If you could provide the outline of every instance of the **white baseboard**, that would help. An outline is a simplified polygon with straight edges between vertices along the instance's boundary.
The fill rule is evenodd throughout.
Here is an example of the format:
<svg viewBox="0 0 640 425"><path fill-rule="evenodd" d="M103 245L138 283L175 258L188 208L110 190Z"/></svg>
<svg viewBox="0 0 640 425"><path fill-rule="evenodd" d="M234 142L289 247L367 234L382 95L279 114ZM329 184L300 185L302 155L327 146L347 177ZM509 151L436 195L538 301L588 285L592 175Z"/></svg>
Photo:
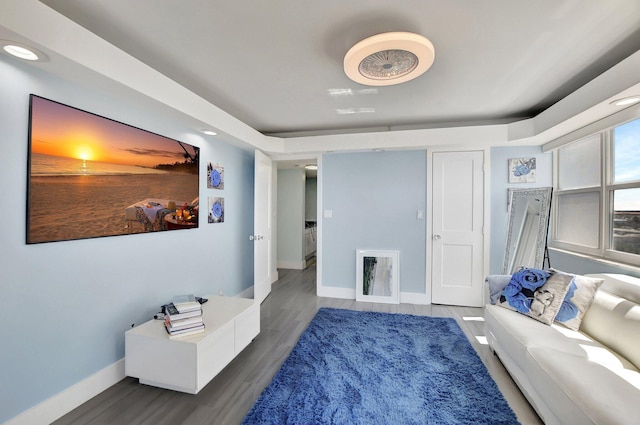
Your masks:
<svg viewBox="0 0 640 425"><path fill-rule="evenodd" d="M418 293L400 292L400 303L406 304L427 305L432 304L428 295L423 293Z"/></svg>
<svg viewBox="0 0 640 425"><path fill-rule="evenodd" d="M124 358L99 371L90 376L31 408L6 422L4 425L47 425L58 419L92 398L125 378L125 361Z"/></svg>
<svg viewBox="0 0 640 425"><path fill-rule="evenodd" d="M355 288L347 288L323 286L318 285L317 291L317 295L321 297L344 299L355 299L356 297ZM427 305L431 304L428 294L418 293L400 292L400 303L406 304Z"/></svg>
<svg viewBox="0 0 640 425"><path fill-rule="evenodd" d="M335 298L344 299L355 299L355 288L348 288L334 287L324 286L318 285L317 290L317 295L321 297Z"/></svg>

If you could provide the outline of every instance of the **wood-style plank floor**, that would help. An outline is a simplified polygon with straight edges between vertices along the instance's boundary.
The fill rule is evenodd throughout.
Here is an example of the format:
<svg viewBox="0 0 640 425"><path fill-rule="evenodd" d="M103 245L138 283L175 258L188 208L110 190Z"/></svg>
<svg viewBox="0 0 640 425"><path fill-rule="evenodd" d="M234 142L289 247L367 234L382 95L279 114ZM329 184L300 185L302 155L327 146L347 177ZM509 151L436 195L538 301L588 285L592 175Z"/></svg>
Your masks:
<svg viewBox="0 0 640 425"><path fill-rule="evenodd" d="M538 425L543 424L510 377L499 360L482 341L484 336L483 309L437 305L385 304L363 303L347 300L316 297L316 270L313 264L305 270L279 270L279 280L273 284L271 293L261 306L261 331L257 338L197 395L186 394L139 384L137 379L127 377L118 383L56 421L55 425L80 424L109 424L200 425L209 424L238 425L280 367L320 307L326 307L455 318L471 342L512 408L523 425Z"/></svg>

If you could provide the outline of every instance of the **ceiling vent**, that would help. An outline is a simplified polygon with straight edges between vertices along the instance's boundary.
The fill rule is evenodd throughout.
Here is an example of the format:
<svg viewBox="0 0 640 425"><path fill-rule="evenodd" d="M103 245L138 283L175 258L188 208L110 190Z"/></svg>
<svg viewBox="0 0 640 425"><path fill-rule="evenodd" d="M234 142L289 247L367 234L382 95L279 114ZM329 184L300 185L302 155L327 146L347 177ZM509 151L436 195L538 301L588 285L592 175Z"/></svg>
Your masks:
<svg viewBox="0 0 640 425"><path fill-rule="evenodd" d="M426 38L417 34L405 32L389 32L372 36L361 41L352 47L344 57L344 70L348 77L358 83L371 86L382 86L399 84L414 79L429 69L435 60L435 50L433 44Z"/></svg>

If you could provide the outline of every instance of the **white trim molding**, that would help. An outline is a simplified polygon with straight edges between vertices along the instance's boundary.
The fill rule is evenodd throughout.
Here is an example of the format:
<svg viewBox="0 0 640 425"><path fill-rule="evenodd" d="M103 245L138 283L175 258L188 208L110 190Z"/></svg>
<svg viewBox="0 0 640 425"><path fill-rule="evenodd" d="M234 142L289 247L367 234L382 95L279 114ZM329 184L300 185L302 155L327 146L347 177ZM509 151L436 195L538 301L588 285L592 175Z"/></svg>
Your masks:
<svg viewBox="0 0 640 425"><path fill-rule="evenodd" d="M427 305L431 305L430 295L423 293L400 292L400 303L403 304Z"/></svg>
<svg viewBox="0 0 640 425"><path fill-rule="evenodd" d="M125 378L125 362L124 358L97 372L85 379L56 394L6 422L4 425L47 425L58 419Z"/></svg>

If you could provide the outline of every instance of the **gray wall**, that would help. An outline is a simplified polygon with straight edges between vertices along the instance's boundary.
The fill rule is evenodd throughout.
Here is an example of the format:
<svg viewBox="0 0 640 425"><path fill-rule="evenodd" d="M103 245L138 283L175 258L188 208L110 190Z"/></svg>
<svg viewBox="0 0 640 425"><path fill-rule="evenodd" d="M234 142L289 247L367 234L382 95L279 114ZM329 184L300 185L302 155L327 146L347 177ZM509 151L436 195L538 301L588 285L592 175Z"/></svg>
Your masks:
<svg viewBox="0 0 640 425"><path fill-rule="evenodd" d="M0 256L2 313L3 323L0 329L2 345L0 367L0 424L124 357L124 334L131 326L149 320L162 304L181 293L217 294L219 289L230 295L237 294L253 285L253 246L247 237L253 230L253 155L226 144L208 141L173 122L171 110L164 116L145 113L144 104L149 100L141 98L139 104L122 104L108 93L61 79L2 55L0 59L0 188L4 205L3 223L0 227ZM208 225L204 216L197 230L153 233L31 245L25 245L25 224L27 188L28 112L30 92L201 147L200 203L206 206L206 198L215 194L205 186L206 162L211 161L225 165L225 190L218 195L225 197L225 223Z"/></svg>
<svg viewBox="0 0 640 425"><path fill-rule="evenodd" d="M323 220L322 262L323 286L347 288L355 288L356 249L399 250L400 276L400 292L425 293L426 230L425 226L426 220L416 220L417 210L425 210L426 182L426 151L397 151L386 152L335 154L324 154L322 161L322 209L318 216L323 217L323 211L332 210L333 218Z"/></svg>

